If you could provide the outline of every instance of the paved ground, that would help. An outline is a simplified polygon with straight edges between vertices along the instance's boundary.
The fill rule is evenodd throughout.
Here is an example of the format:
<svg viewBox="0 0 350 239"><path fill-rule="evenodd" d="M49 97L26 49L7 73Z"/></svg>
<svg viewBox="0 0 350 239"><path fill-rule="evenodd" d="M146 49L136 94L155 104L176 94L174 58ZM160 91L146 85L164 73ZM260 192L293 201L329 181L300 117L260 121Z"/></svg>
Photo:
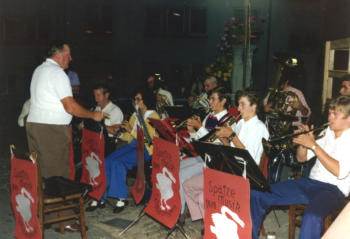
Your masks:
<svg viewBox="0 0 350 239"><path fill-rule="evenodd" d="M156 221L146 215L141 218L137 224L120 237L117 236L121 232L120 228L105 224L106 221L118 218L128 220L132 220L136 218L143 209L143 205L137 206L134 205L131 198L129 198L129 205L121 214L113 214L111 205L107 205L105 209L99 209L93 212L86 212L86 219L89 229L87 235L89 239L112 239L116 238L133 239L152 239L165 238L167 234L166 228ZM5 137L1 137L4 141L0 142L0 158L1 162L0 167L0 201L1 205L0 210L0 239L13 238L14 226L14 220L10 204L9 175L9 154L6 149L9 143L16 143L20 149L25 147L24 132L19 130L18 132L9 134L5 133ZM275 232L277 238L281 239L288 238L288 211L276 210L276 215L280 224L279 226L273 213L268 214L264 222L264 225L267 232ZM199 221L193 222L188 218L185 225L185 230L191 239L197 239L202 238L200 232L203 224ZM55 232L51 229L45 230L45 238L54 239L64 238L69 239L76 239L80 238L80 233L67 233L63 235ZM180 238L184 238L179 231L175 231L169 238L175 239Z"/></svg>

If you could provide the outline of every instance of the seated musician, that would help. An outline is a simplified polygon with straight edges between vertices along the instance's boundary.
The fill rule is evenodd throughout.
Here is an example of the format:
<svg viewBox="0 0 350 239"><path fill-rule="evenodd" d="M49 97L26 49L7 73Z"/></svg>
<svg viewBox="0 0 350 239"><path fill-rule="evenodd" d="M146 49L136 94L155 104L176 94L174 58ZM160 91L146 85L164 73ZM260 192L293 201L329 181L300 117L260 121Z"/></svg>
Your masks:
<svg viewBox="0 0 350 239"><path fill-rule="evenodd" d="M140 123L136 112L131 116L129 121L124 121L121 127L125 129L125 132L121 135L121 139L128 142L128 144L116 150L108 156L105 159L106 176L107 180L106 190L100 202L93 201L90 206L95 208L100 207L104 207L104 201L106 197L118 198L118 200L113 211L115 213L121 212L127 204L126 198L128 197L128 189L126 183L127 170L129 170L136 166L136 149L137 127ZM159 119L159 115L151 108L155 108L155 97L151 92L142 90L136 90L135 99L134 97L136 108L140 109L148 132L151 139L156 135L156 131L154 127L152 127L147 119L152 118ZM146 139L145 142L144 161L150 161L153 150L153 145L148 144Z"/></svg>
<svg viewBox="0 0 350 239"><path fill-rule="evenodd" d="M159 73L154 73L156 74L148 74L147 77L147 82L146 80L147 87L152 93L156 95L156 110L159 115L162 119L169 117L164 107L167 106L172 106L174 105L173 101L173 97L170 91L164 89L164 81Z"/></svg>
<svg viewBox="0 0 350 239"><path fill-rule="evenodd" d="M203 83L205 92L202 93L197 97L193 100L192 107L195 110L199 111L200 113L205 112L203 113L208 113L210 110L209 98L212 90L217 87L218 87L218 80L213 76L207 76Z"/></svg>
<svg viewBox="0 0 350 239"><path fill-rule="evenodd" d="M106 130L108 134L108 138L106 138L106 151L105 155L108 155L115 150L117 140L115 136L118 131L123 120L123 114L120 108L116 105L110 100L110 91L105 84L96 84L93 90L94 98L97 104L93 111L100 111L105 112L109 114L108 118L104 119L104 123Z"/></svg>
<svg viewBox="0 0 350 239"><path fill-rule="evenodd" d="M238 108L242 118L239 122L234 124L230 127L224 126L220 127L216 127L216 136L220 139L223 144L239 148L248 150L248 151L258 165L263 152L262 138L269 139L269 134L266 127L263 122L260 121L257 116L257 106L258 104L256 96L247 92L241 92ZM204 217L203 190L203 175L199 175L184 182L183 187L186 202L188 206L193 221Z"/></svg>
<svg viewBox="0 0 350 239"><path fill-rule="evenodd" d="M294 93L297 97L297 99L293 99L291 96L286 97L285 101L285 105L287 106L286 112L283 113L291 114L295 114L295 115L298 119L299 120L293 122L293 126L297 126L301 124L301 118L303 117L305 118L310 116L311 114L311 110L307 103L303 94L300 90L295 88L289 84L293 82L292 75L289 73L284 73L281 78L279 86L279 90L282 92L290 92ZM269 98L270 96L270 92L266 97L263 102L265 112L270 112L276 110L272 108L271 101ZM277 109L277 110L281 110L282 109ZM288 102L292 102L291 104Z"/></svg>
<svg viewBox="0 0 350 239"><path fill-rule="evenodd" d="M216 126L221 124L231 116L228 113L227 109L230 104L230 96L224 87L213 88L209 101L212 112L206 116L202 123L199 118L193 119L187 119L187 126L191 139L196 140L208 134L212 130L214 130ZM181 215L183 216L184 211L185 207L185 203L184 196L182 188L182 183L186 180L202 173L202 168L204 165L203 159L199 156L195 157L191 157L180 161L180 169L179 173L180 181L180 194L182 206L181 209ZM215 141L219 143L219 140Z"/></svg>
<svg viewBox="0 0 350 239"><path fill-rule="evenodd" d="M321 237L323 226L323 218L332 211L344 205L344 197L348 195L350 190L350 159L349 161L350 149L349 145L350 139L350 96L341 96L331 101L330 105L328 119L330 125L321 134L325 133L324 137L317 140L307 126L302 125L298 128L307 132L293 138L293 142L299 144L297 151L297 158L299 162L303 162L314 156L317 156L316 164L312 167L309 178L302 178L295 180L291 180L271 185L271 192L263 192L251 190L251 214L253 229L253 238L257 239L259 232L265 213L272 205L308 204L302 220L302 225L300 231L300 238L314 239Z"/></svg>

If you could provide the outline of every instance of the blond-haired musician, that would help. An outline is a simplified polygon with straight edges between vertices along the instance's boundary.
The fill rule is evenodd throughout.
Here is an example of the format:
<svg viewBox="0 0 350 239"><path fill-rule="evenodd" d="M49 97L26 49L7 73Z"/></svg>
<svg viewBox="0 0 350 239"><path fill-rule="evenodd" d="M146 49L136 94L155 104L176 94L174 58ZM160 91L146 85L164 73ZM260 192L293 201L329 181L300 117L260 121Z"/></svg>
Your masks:
<svg viewBox="0 0 350 239"><path fill-rule="evenodd" d="M247 149L257 164L259 164L261 156L263 152L262 143L262 138L269 139L269 134L266 127L263 122L260 121L257 116L257 108L258 104L256 96L247 92L241 92L239 99L239 104L238 109L242 118L239 122L234 124L230 127L217 127L217 131L216 134L224 144L243 149ZM191 214L192 220L197 220L203 218L204 214L203 193L203 175L199 175L184 182L183 187L185 199Z"/></svg>

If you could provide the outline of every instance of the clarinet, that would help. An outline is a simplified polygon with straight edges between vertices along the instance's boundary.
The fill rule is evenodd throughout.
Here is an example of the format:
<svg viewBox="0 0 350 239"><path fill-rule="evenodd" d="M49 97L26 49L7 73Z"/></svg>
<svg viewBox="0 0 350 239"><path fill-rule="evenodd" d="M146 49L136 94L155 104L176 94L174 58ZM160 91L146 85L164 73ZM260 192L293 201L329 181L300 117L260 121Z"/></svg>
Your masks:
<svg viewBox="0 0 350 239"><path fill-rule="evenodd" d="M152 140L149 134L148 129L146 125L140 108L137 108L136 113L137 118L141 125L144 130L144 132L148 146L151 146L152 144Z"/></svg>

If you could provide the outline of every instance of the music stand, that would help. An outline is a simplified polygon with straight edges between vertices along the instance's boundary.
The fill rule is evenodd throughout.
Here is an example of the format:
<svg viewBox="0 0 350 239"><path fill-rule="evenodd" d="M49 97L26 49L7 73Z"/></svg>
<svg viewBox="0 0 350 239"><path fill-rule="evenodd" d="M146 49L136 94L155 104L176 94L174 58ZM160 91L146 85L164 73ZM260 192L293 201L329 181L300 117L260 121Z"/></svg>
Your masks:
<svg viewBox="0 0 350 239"><path fill-rule="evenodd" d="M174 106L164 106L164 107L170 118L179 118L177 119L183 120L189 118L192 114L192 110L188 107L176 105Z"/></svg>
<svg viewBox="0 0 350 239"><path fill-rule="evenodd" d="M188 155L192 156L196 156L197 154L192 144L188 142L184 139L179 134L177 135L174 128L166 121L165 120L161 120L150 118L149 119L150 123L155 127L162 138L174 143L178 142L181 151L185 152Z"/></svg>
<svg viewBox="0 0 350 239"><path fill-rule="evenodd" d="M246 174L250 181L250 188L261 191L270 191L270 186L268 182L265 178L258 166L247 150L221 145L196 141L192 143L197 152L204 158L206 153L212 158L211 162L207 162L207 166L210 168L237 175L241 176L243 172L244 168L244 164L239 161L244 160L246 163Z"/></svg>

